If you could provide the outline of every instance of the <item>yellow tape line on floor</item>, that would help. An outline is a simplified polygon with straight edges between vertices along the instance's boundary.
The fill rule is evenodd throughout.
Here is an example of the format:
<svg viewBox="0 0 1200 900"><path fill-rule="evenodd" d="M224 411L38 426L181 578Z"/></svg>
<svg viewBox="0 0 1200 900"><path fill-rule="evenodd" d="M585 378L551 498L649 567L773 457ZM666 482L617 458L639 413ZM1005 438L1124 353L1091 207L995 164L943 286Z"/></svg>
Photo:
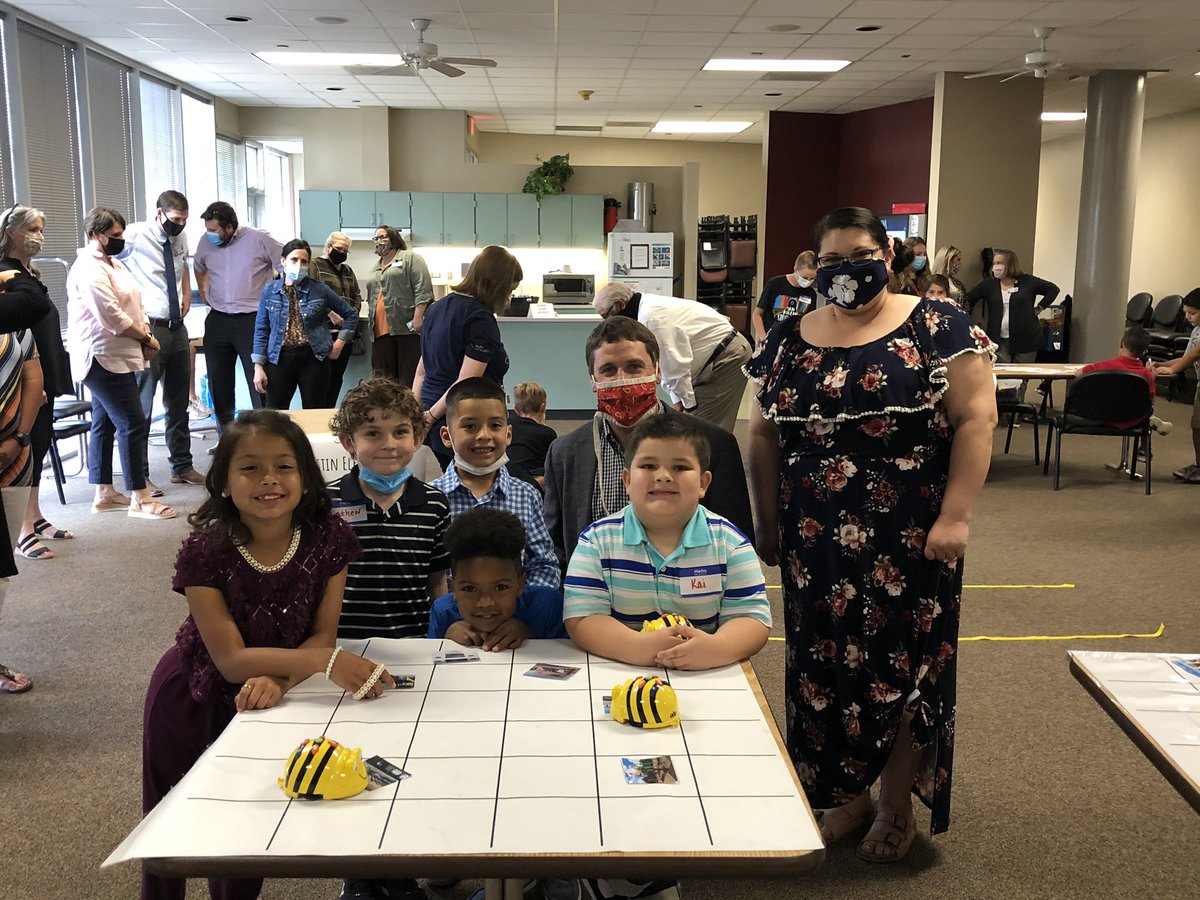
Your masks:
<svg viewBox="0 0 1200 900"><path fill-rule="evenodd" d="M1077 586L1072 583L1064 583L1062 584L969 584L963 585L964 589L1073 589ZM782 585L766 585L766 589L782 589Z"/></svg>
<svg viewBox="0 0 1200 900"><path fill-rule="evenodd" d="M1152 639L1161 637L1165 631L1165 623L1160 623L1157 630L1151 633L1095 634L1057 635L1041 636L1037 635L1021 636L987 636L987 635L960 637L958 642L985 641L1010 642L1031 641L1099 640L1106 639ZM769 641L784 641L785 637L770 637Z"/></svg>

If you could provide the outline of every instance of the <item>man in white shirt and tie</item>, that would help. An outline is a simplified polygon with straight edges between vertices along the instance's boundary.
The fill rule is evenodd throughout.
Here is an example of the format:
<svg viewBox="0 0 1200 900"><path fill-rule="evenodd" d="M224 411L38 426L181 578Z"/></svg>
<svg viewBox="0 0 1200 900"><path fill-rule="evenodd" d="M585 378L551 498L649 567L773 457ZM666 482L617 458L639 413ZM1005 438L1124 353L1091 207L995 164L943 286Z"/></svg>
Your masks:
<svg viewBox="0 0 1200 900"><path fill-rule="evenodd" d="M188 402L191 373L188 333L183 321L189 309L191 288L187 260L188 248L183 232L189 213L187 197L177 191L167 190L158 197L153 221L132 223L125 231L126 248L118 257L135 278L141 291L142 304L161 350L137 376L143 410L149 422L158 383L162 382L166 440L171 468L170 482L178 484L204 484L204 476L195 470L191 453Z"/></svg>

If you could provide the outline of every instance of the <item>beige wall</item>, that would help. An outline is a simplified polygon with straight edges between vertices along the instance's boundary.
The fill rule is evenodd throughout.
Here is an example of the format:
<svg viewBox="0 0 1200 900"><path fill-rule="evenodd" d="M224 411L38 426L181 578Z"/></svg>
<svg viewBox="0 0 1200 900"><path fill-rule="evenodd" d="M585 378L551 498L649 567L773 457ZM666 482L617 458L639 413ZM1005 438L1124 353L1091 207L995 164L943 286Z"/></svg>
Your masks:
<svg viewBox="0 0 1200 900"><path fill-rule="evenodd" d="M220 98L214 98L214 111L216 132L231 137L238 137L242 136L240 121L240 107Z"/></svg>
<svg viewBox="0 0 1200 900"><path fill-rule="evenodd" d="M389 155L388 110L380 106L346 110L285 108L240 107L237 120L241 136L248 138L292 138L304 141L304 189L389 189Z"/></svg>
<svg viewBox="0 0 1200 900"><path fill-rule="evenodd" d="M1148 290L1157 299L1172 293L1185 294L1200 284L1200 274L1192 257L1200 240L1196 212L1200 207L1200 173L1195 162L1200 141L1200 110L1146 120L1144 127L1137 186L1137 195L1129 285L1125 286L1126 295ZM1080 135L1044 143L1041 154L1041 190L1038 203L1037 248L1039 275L1055 281L1068 293L1074 278L1084 138Z"/></svg>
<svg viewBox="0 0 1200 900"><path fill-rule="evenodd" d="M970 287L982 276L979 252L984 247L1007 247L1015 250L1025 269L1049 278L1035 261L1035 231L1037 224L1042 98L1043 82L1026 77L1001 84L999 78L964 79L960 73L938 73L935 85L934 127L931 159L929 241L931 253L950 242L963 250L963 263L959 277Z"/></svg>

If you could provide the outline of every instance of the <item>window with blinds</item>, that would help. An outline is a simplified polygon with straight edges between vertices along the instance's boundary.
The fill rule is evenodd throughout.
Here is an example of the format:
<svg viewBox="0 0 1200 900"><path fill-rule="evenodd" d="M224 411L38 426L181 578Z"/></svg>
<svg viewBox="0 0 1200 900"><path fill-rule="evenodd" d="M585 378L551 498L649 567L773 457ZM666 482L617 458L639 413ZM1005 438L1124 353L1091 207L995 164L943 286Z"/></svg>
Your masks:
<svg viewBox="0 0 1200 900"><path fill-rule="evenodd" d="M165 190L180 190L182 183L182 124L177 90L172 87L142 74L139 79L144 175L144 195L142 199L145 209L153 209L157 197Z"/></svg>
<svg viewBox="0 0 1200 900"><path fill-rule="evenodd" d="M189 219L186 232L189 247L194 247L204 234L205 226L199 215L213 200L220 199L218 191L215 122L215 111L212 103L192 95L184 91L181 96L184 143L184 160L186 192L192 213Z"/></svg>
<svg viewBox="0 0 1200 900"><path fill-rule="evenodd" d="M241 222L249 224L247 211L245 156L243 145L239 142L219 135L216 140L217 166L217 199L230 203L234 208Z"/></svg>
<svg viewBox="0 0 1200 900"><path fill-rule="evenodd" d="M8 91L8 63L4 48L4 31L7 24L3 16L0 16L0 208L6 209L15 203L15 185L11 162L13 157L13 147L11 139L10 114Z"/></svg>
<svg viewBox="0 0 1200 900"><path fill-rule="evenodd" d="M86 69L88 88L88 104L92 170L92 185L90 205L107 207L119 211L129 222L144 220L147 211L138 203L134 188L134 152L130 102L130 68L89 50L86 54Z"/></svg>
<svg viewBox="0 0 1200 900"><path fill-rule="evenodd" d="M66 271L82 242L81 224L83 200L81 188L78 97L76 73L76 50L72 45L21 22L17 26L18 42L20 99L24 117L29 195L26 202L43 210L46 216L42 255L37 260L43 280L60 312L62 326L66 325Z"/></svg>

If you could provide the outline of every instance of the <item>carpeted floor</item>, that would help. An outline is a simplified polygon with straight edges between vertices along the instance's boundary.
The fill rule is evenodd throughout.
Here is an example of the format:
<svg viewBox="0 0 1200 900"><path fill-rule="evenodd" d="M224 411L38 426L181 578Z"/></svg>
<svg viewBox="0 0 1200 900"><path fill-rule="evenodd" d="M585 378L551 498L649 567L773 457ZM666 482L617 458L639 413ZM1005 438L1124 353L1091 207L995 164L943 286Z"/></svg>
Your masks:
<svg viewBox="0 0 1200 900"><path fill-rule="evenodd" d="M1171 436L1156 441L1154 494L1101 468L1116 455L1116 439L1068 438L1062 490L1054 494L1031 459L1029 427L1017 430L1012 455L1001 456L1003 433L998 431L992 473L973 526L965 576L971 585L1074 584L1065 589L970 588L964 597L963 637L1141 633L1167 626L1159 639L991 642L963 641L959 666L959 715L952 829L933 841L922 835L904 864L872 868L854 859L852 841L833 847L822 870L801 883L684 881L686 900L765 900L787 890L831 897L1179 897L1196 896L1200 864L1194 841L1198 817L1068 673L1067 648L1200 652L1200 625L1188 549L1200 523L1200 488L1174 482L1169 471L1191 460L1188 406L1159 402L1159 414L1180 424ZM44 508L53 522L76 531L77 540L53 543L58 560L22 561L0 625L0 660L33 675L37 687L23 696L0 696L0 892L1 900L93 900L136 897L138 870L129 864L100 872L99 863L139 820L141 710L149 674L186 613L184 601L167 589L175 553L187 529L183 516L172 522L131 521L119 514L92 514L86 476L71 479L66 507L60 507L49 484ZM773 708L782 710L783 643L773 641L753 660ZM335 881L268 881L266 898L335 898ZM183 513L197 507L204 488L175 486L165 498ZM152 446L153 474L166 483L165 451ZM201 882L192 882L190 897L208 896ZM471 884L446 894L465 898ZM778 589L771 591L779 620Z"/></svg>

